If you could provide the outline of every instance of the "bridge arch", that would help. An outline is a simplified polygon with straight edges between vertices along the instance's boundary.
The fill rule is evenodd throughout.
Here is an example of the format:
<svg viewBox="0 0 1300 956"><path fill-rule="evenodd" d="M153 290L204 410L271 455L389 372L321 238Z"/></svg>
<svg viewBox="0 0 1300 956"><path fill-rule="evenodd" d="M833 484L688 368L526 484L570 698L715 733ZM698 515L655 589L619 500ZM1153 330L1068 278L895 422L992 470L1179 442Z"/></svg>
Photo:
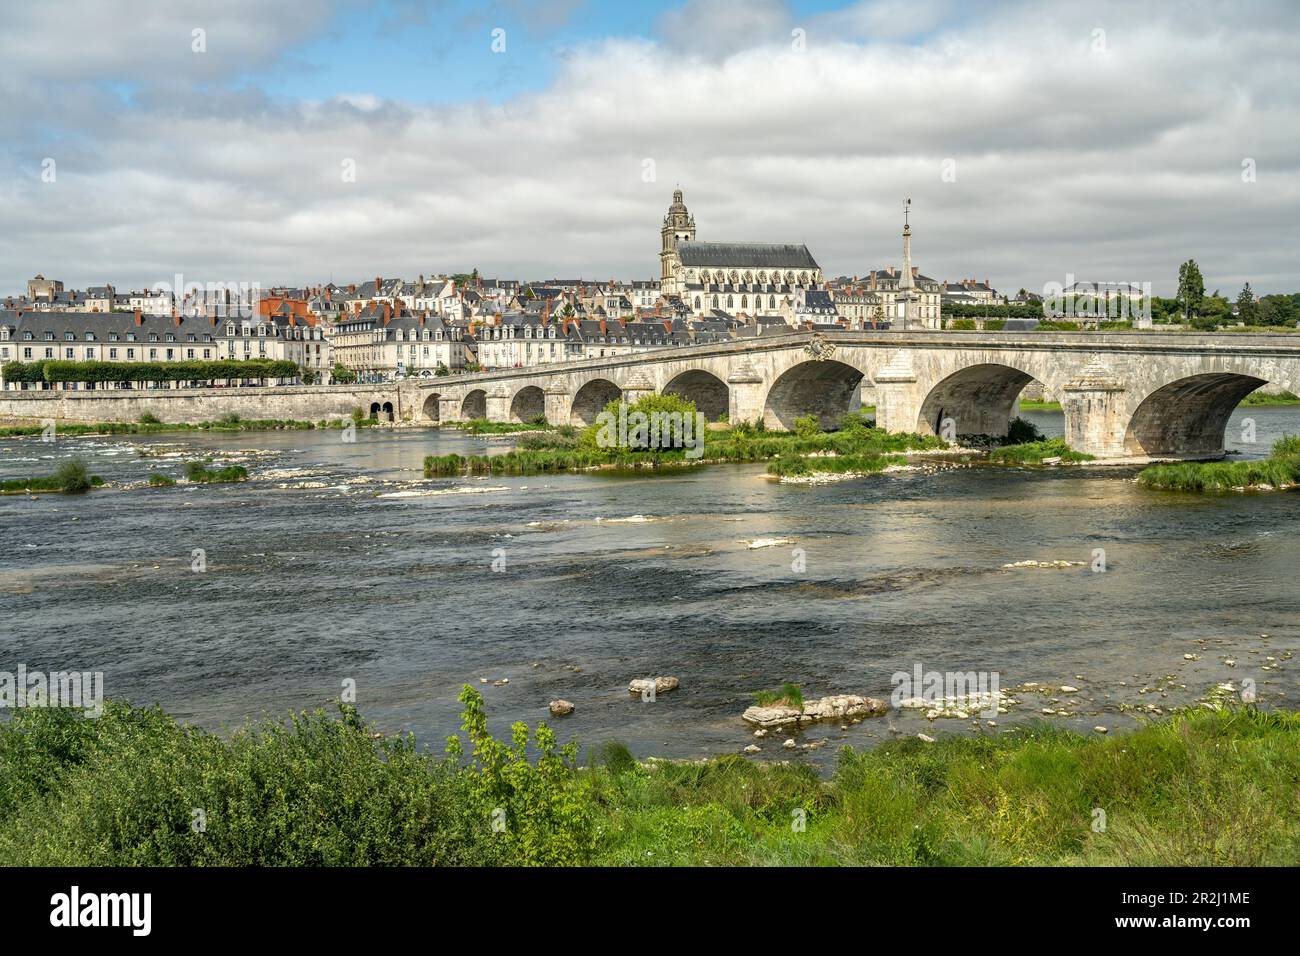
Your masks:
<svg viewBox="0 0 1300 956"><path fill-rule="evenodd" d="M440 421L440 407L439 402L442 396L437 393L429 393L424 400L422 407L422 414L424 419L430 421Z"/></svg>
<svg viewBox="0 0 1300 956"><path fill-rule="evenodd" d="M930 389L921 405L916 428L919 433L943 433L943 419L952 418L955 427L954 434L1004 436L1007 432L1016 400L1025 387L1035 379L1033 375L1009 365L993 363L982 363L963 368L945 377Z"/></svg>
<svg viewBox="0 0 1300 956"><path fill-rule="evenodd" d="M461 416L462 420L482 419L487 417L487 395L484 389L480 388L472 390L465 395L461 405Z"/></svg>
<svg viewBox="0 0 1300 956"><path fill-rule="evenodd" d="M597 416L609 402L619 399L622 395L622 390L614 382L601 378L594 378L582 385L573 395L571 417L579 423L586 425L594 423Z"/></svg>
<svg viewBox="0 0 1300 956"><path fill-rule="evenodd" d="M793 430L795 419L811 414L816 415L824 428L833 426L842 415L860 407L860 384L865 374L853 366L834 360L808 360L796 364L778 376L769 389L764 406L764 421L768 428Z"/></svg>
<svg viewBox="0 0 1300 956"><path fill-rule="evenodd" d="M1124 441L1125 453L1136 456L1206 458L1221 457L1224 453L1224 435L1228 420L1240 401L1268 381L1245 373L1209 372L1180 378L1157 388L1145 397L1135 410L1126 429Z"/></svg>
<svg viewBox="0 0 1300 956"><path fill-rule="evenodd" d="M677 395L694 403L697 410L704 415L707 421L717 421L729 412L729 390L727 385L720 377L699 368L682 372L670 380L662 389L662 393Z"/></svg>
<svg viewBox="0 0 1300 956"><path fill-rule="evenodd" d="M510 420L517 422L529 422L539 418L545 419L545 393L541 387L534 385L527 385L517 391L513 396L510 407Z"/></svg>

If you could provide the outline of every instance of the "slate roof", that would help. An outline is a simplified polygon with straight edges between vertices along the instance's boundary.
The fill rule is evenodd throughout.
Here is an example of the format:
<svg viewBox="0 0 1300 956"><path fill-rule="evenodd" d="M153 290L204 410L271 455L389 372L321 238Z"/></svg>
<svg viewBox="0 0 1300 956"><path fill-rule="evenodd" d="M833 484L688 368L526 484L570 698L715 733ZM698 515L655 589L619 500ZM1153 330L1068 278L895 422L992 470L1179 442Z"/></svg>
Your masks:
<svg viewBox="0 0 1300 956"><path fill-rule="evenodd" d="M785 244L682 241L676 246L683 266L735 267L744 268L819 269L818 265L805 245Z"/></svg>

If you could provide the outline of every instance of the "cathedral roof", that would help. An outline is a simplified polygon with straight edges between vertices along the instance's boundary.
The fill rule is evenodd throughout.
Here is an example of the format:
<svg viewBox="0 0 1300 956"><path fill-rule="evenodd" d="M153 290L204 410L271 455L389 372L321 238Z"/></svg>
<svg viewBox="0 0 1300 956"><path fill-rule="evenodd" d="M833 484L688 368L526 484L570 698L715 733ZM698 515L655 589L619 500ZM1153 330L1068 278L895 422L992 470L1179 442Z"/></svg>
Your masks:
<svg viewBox="0 0 1300 956"><path fill-rule="evenodd" d="M784 244L683 241L678 243L677 250L683 266L731 267L743 268L782 268L819 269L806 245Z"/></svg>

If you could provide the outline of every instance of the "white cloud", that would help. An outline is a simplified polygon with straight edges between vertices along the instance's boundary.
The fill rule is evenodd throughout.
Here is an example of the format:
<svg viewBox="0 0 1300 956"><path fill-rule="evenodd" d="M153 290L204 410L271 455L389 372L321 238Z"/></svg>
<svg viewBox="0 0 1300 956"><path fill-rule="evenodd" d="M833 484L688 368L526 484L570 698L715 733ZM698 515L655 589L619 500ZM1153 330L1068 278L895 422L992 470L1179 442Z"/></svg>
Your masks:
<svg viewBox="0 0 1300 956"><path fill-rule="evenodd" d="M987 277L1010 291L1065 277L1145 280L1170 293L1181 260L1196 256L1211 287L1233 293L1246 278L1258 292L1300 289L1294 253L1300 197L1300 70L1292 54L1297 18L1283 5L1170 7L1159 15L1125 4L1068 6L1049 16L1033 6L990 7L977 18L955 20L936 5L915 14L935 32L923 43L904 30L856 43L833 17L809 19L806 52L789 48L790 17L773 2L738 9L698 0L661 23L662 41L609 41L575 50L550 89L497 106L428 107L384 100L366 91L360 70L349 93L308 103L276 102L251 89L195 90L159 81L161 68L113 59L63 72L52 49L23 48L25 32L12 31L0 46L20 61L11 81L30 93L24 116L76 117L75 135L46 136L32 125L0 190L0 289L15 290L36 271L75 283L147 284L181 271L188 277L288 283L478 268L488 275L657 276L658 228L674 183L681 182L703 238L806 242L829 274L851 273L898 262L901 201L914 197L915 260L934 278ZM259 57L275 59L293 31L288 21L267 26L272 39L241 33ZM145 84L124 107L91 81L96 75ZM858 25L894 21L894 9L878 3L854 12ZM731 23L742 45L691 38ZM40 183L40 157L58 159L58 181ZM1241 161L1257 161L1258 182L1241 182ZM655 159L658 182L642 182L643 159ZM1092 29L1106 29L1105 53L1092 52ZM955 159L957 182L941 182L941 163ZM343 182L341 163L355 160L356 182ZM157 49L152 27L140 50ZM103 36L122 27L94 21Z"/></svg>

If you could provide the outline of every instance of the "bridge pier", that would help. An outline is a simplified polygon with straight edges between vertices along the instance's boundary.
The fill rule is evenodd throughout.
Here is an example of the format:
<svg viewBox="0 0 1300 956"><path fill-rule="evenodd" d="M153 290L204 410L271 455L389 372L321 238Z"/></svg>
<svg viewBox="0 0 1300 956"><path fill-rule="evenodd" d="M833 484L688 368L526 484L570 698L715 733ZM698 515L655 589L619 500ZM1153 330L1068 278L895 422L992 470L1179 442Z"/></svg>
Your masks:
<svg viewBox="0 0 1300 956"><path fill-rule="evenodd" d="M545 416L549 424L556 426L571 424L572 408L572 394L566 385L560 380L549 382L544 389Z"/></svg>
<svg viewBox="0 0 1300 956"><path fill-rule="evenodd" d="M763 387L763 378L748 361L739 364L727 378L728 394L728 421L734 425L743 422L761 421L764 416L765 389Z"/></svg>
<svg viewBox="0 0 1300 956"><path fill-rule="evenodd" d="M915 432L922 398L917 387L917 377L906 352L899 351L888 364L874 375L876 415L876 426L890 433Z"/></svg>
<svg viewBox="0 0 1300 956"><path fill-rule="evenodd" d="M511 418L510 410L511 396L508 390L501 385L488 391L486 398L486 418L492 422L509 422Z"/></svg>
<svg viewBox="0 0 1300 956"><path fill-rule="evenodd" d="M1104 367L1094 362L1085 368L1079 377L1066 383L1062 390L1062 402L1065 424L1065 441L1072 449L1101 458L1125 457L1125 438L1128 420L1124 407L1125 386L1110 376Z"/></svg>
<svg viewBox="0 0 1300 956"><path fill-rule="evenodd" d="M638 371L633 373L622 387L622 400L629 405L635 404L641 398L654 393L655 387L650 378L642 372Z"/></svg>
<svg viewBox="0 0 1300 956"><path fill-rule="evenodd" d="M461 416L461 400L454 397L438 397L438 417L440 422L450 422L459 421Z"/></svg>

